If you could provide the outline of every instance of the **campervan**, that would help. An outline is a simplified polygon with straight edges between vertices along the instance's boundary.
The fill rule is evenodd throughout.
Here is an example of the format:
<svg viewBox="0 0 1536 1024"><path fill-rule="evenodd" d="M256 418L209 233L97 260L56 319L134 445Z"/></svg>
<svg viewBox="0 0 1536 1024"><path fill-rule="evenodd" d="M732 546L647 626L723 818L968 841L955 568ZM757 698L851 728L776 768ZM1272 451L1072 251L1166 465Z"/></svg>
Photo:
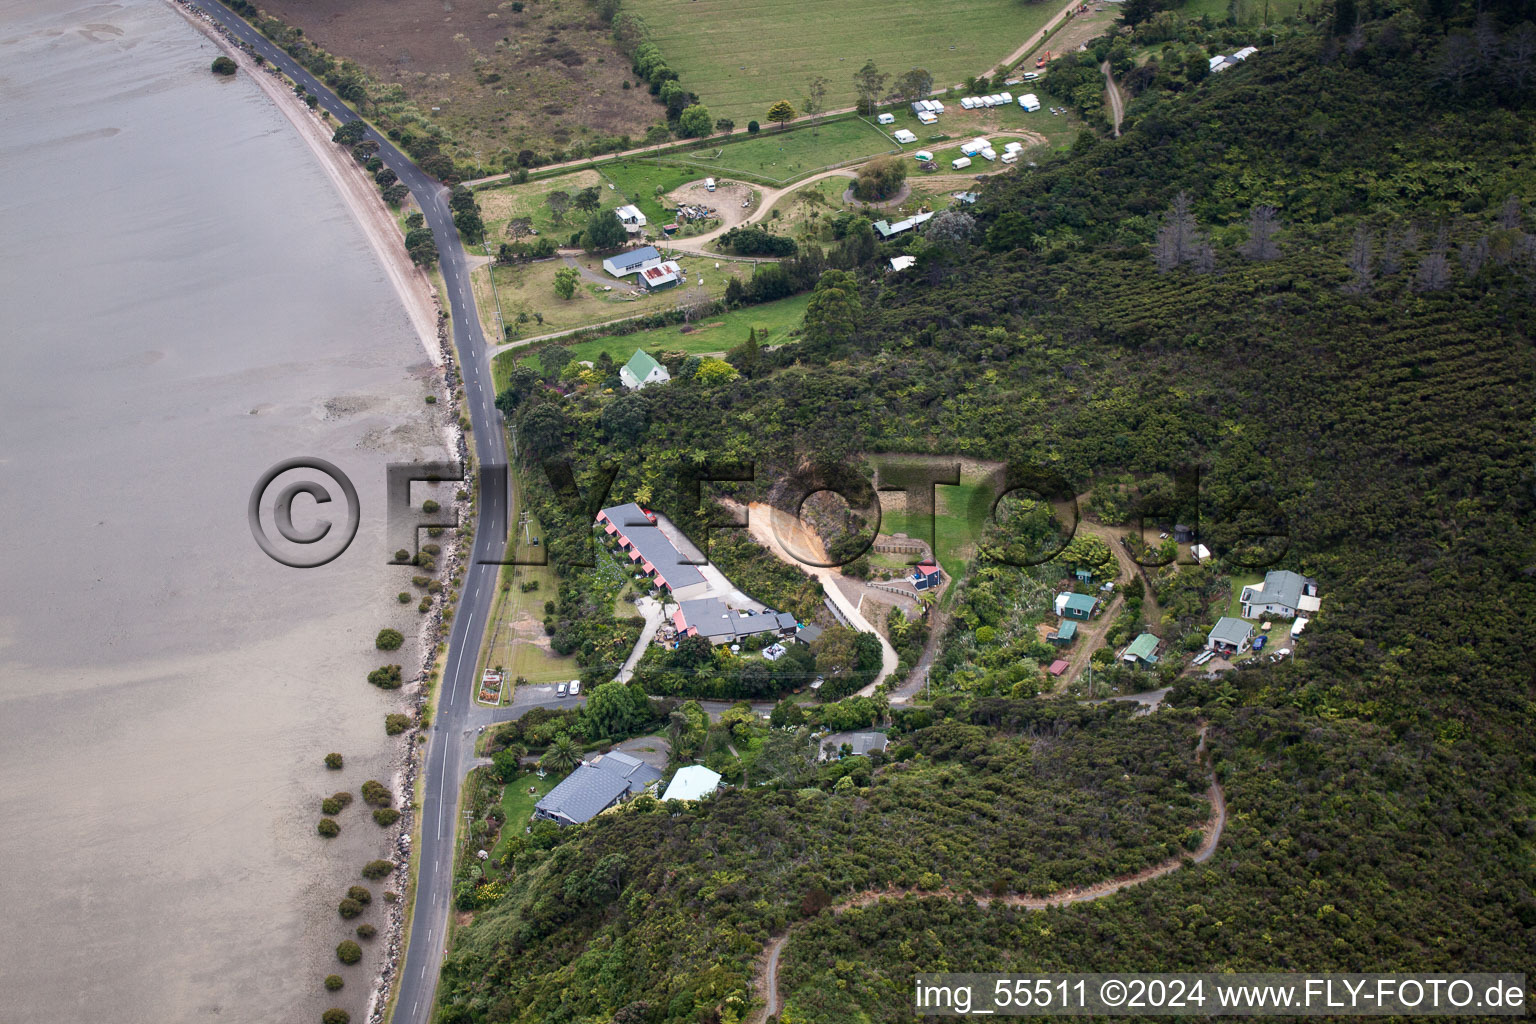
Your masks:
<svg viewBox="0 0 1536 1024"><path fill-rule="evenodd" d="M706 191L711 192L716 191L716 182L714 178L710 177L705 180Z"/></svg>
<svg viewBox="0 0 1536 1024"><path fill-rule="evenodd" d="M959 170L971 166L972 160L968 157L960 157L952 161L952 169Z"/></svg>

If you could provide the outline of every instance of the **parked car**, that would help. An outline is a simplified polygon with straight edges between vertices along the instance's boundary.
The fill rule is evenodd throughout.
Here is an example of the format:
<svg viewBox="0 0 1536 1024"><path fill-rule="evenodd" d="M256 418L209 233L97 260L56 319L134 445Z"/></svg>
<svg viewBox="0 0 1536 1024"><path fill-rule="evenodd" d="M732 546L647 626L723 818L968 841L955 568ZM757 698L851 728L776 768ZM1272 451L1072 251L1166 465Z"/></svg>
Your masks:
<svg viewBox="0 0 1536 1024"><path fill-rule="evenodd" d="M567 694L567 683L560 683L557 687L557 697L564 698Z"/></svg>
<svg viewBox="0 0 1536 1024"><path fill-rule="evenodd" d="M579 680L572 680L569 685L569 695L573 697L578 696L580 692L580 688L581 684Z"/></svg>

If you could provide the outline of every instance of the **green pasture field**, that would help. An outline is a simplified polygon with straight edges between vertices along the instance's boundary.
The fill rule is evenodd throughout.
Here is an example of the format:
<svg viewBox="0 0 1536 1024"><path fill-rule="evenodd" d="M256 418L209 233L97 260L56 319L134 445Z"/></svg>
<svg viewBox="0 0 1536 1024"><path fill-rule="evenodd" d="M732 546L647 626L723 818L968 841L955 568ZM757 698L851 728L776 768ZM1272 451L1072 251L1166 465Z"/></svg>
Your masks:
<svg viewBox="0 0 1536 1024"><path fill-rule="evenodd" d="M691 331L684 333L680 325L650 331L603 337L567 346L576 360L595 360L605 351L618 363L625 363L639 347L651 351L679 351L695 354L728 351L742 344L749 329L756 328L763 346L780 344L787 340L790 332L800 326L810 297L808 293L773 302L732 311L721 316L709 318L694 325ZM518 360L538 368L537 356L513 349L496 357L493 368L499 381Z"/></svg>
<svg viewBox="0 0 1536 1024"><path fill-rule="evenodd" d="M649 37L680 77L681 84L701 97L714 117L731 117L739 127L754 119L764 123L768 107L785 98L800 111L809 81L819 76L827 80L827 109L851 108L857 98L851 76L868 60L893 77L916 66L931 72L937 89L958 83L999 63L1055 14L1061 5L1049 2L1023 4L1016 0L951 0L945 3L882 3L875 0L847 0L833 5L817 0L767 0L747 6L722 0L628 0L625 8L644 17Z"/></svg>
<svg viewBox="0 0 1536 1024"><path fill-rule="evenodd" d="M782 130L766 126L756 135L741 135L739 140L667 157L667 163L698 169L694 176L735 177L753 177L776 183L783 183L837 163L899 151L901 147L880 128L860 118L846 117L816 125Z"/></svg>

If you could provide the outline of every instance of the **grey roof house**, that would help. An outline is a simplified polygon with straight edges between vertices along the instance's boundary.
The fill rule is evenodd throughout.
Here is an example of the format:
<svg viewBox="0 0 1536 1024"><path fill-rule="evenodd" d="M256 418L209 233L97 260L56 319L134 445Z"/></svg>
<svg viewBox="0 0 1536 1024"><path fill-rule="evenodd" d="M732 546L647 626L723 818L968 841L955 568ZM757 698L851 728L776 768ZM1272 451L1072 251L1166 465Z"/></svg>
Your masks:
<svg viewBox="0 0 1536 1024"><path fill-rule="evenodd" d="M583 823L614 804L640 793L663 776L661 772L631 755L615 751L582 763L535 805L534 817L554 821L562 825Z"/></svg>
<svg viewBox="0 0 1536 1024"><path fill-rule="evenodd" d="M759 613L743 612L731 608L719 597L680 601L673 615L674 626L680 634L703 636L715 644L723 644L751 636L769 633L783 634L795 631L798 624L793 614L768 610Z"/></svg>
<svg viewBox="0 0 1536 1024"><path fill-rule="evenodd" d="M1263 582L1244 587L1240 597L1244 618L1256 618L1267 615L1292 619L1301 611L1314 611L1318 610L1317 581L1287 570L1274 570L1267 573Z"/></svg>
<svg viewBox="0 0 1536 1024"><path fill-rule="evenodd" d="M1255 632L1252 624L1240 618L1225 616L1220 619L1208 634L1207 647L1218 652L1231 653L1240 652L1248 646Z"/></svg>
<svg viewBox="0 0 1536 1024"><path fill-rule="evenodd" d="M697 566L686 559L656 524L656 518L633 502L603 509L598 513L597 521L609 535L614 537L641 571L656 581L658 587L681 599L708 591L707 581Z"/></svg>

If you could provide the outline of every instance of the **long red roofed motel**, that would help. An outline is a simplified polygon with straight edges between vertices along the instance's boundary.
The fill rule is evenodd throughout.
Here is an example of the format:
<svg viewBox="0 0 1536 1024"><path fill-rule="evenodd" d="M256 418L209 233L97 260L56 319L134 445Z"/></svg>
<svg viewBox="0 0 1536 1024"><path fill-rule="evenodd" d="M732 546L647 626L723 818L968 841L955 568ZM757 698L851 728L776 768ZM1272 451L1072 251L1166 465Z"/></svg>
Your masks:
<svg viewBox="0 0 1536 1024"><path fill-rule="evenodd" d="M655 514L633 503L603 509L597 514L596 521L608 535L614 538L639 570L654 581L659 590L681 600L705 595L711 588L699 568L677 549L658 526Z"/></svg>

